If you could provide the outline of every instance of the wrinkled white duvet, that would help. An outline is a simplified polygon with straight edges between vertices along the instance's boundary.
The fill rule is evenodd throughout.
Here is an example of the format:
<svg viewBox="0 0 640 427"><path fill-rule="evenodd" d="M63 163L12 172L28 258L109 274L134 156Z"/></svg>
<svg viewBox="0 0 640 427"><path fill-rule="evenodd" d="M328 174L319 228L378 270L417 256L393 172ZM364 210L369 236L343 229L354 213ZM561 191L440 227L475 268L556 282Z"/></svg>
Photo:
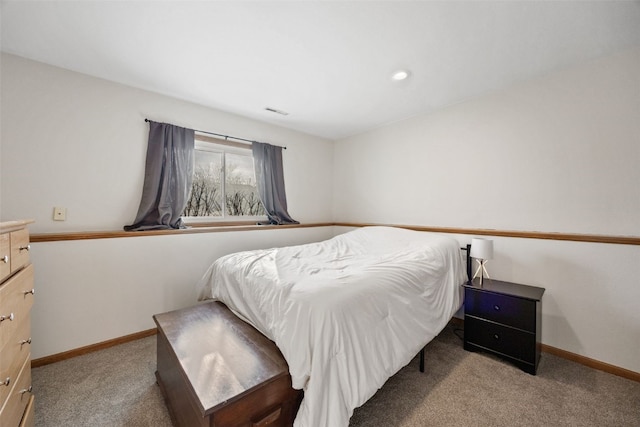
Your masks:
<svg viewBox="0 0 640 427"><path fill-rule="evenodd" d="M334 427L347 426L354 409L369 399L396 372L411 361L418 352L441 331L462 303L461 285L466 279L463 257L458 243L454 239L436 234L389 227L364 227L322 242L290 247L248 251L227 255L215 261L199 283L199 298L220 300L276 343L288 363L294 388L304 389L304 398L295 421L295 427Z"/></svg>

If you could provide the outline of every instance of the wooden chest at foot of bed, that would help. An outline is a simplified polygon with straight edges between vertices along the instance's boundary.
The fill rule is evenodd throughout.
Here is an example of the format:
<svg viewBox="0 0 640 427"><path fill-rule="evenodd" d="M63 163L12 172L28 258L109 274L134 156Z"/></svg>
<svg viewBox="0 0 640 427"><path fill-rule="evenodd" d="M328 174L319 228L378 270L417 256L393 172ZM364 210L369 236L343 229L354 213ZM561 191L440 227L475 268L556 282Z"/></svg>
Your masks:
<svg viewBox="0 0 640 427"><path fill-rule="evenodd" d="M238 318L221 302L210 302L187 308L153 316L158 328L157 345L157 381L161 389L175 426L198 426L221 427L253 426L268 427L291 426L302 399L302 392L292 388L287 364L275 344L250 325Z"/></svg>

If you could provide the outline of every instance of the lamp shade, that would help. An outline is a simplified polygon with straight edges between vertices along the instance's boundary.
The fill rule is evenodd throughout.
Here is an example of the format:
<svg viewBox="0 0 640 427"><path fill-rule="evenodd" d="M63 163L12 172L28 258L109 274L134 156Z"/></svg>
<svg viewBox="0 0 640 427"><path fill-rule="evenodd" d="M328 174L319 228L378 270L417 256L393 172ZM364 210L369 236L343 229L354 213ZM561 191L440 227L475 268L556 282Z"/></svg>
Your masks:
<svg viewBox="0 0 640 427"><path fill-rule="evenodd" d="M493 241L491 240L479 238L472 238L471 245L471 249L470 256L473 258L488 260L493 258Z"/></svg>

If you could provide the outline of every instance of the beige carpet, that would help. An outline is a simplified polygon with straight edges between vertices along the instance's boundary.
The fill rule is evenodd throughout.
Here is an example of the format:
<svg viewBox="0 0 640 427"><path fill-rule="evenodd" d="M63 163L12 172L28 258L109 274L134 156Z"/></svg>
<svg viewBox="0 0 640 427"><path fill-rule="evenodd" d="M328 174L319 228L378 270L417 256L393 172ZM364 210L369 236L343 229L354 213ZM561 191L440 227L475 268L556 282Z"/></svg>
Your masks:
<svg viewBox="0 0 640 427"><path fill-rule="evenodd" d="M452 327L448 327L426 349L426 373L419 373L417 359L392 377L376 395L355 412L350 427L381 426L413 427L418 426L620 426L640 427L640 383L614 376L544 353L536 376L531 376L506 363L485 354L465 352ZM33 369L33 385L36 398L36 426L58 427L63 426L124 426L170 426L170 420L155 380L155 337L150 337L65 361Z"/></svg>

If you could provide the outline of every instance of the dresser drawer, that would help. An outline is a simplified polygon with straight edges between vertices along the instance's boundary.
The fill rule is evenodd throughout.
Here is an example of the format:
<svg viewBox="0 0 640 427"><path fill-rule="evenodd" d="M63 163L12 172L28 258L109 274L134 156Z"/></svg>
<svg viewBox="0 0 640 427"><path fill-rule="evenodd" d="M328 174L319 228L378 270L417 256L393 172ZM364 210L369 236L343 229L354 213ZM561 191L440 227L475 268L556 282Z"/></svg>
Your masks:
<svg viewBox="0 0 640 427"><path fill-rule="evenodd" d="M32 394L27 405L23 418L19 427L34 427L35 423L35 396Z"/></svg>
<svg viewBox="0 0 640 427"><path fill-rule="evenodd" d="M10 385L10 393L4 406L0 412L0 425L11 427L19 425L23 417L26 408L32 396L31 389L31 378L30 361L28 358L21 368L20 373L16 381Z"/></svg>
<svg viewBox="0 0 640 427"><path fill-rule="evenodd" d="M10 233L0 234L0 281L10 275L11 271L10 261L11 255L10 237Z"/></svg>
<svg viewBox="0 0 640 427"><path fill-rule="evenodd" d="M29 263L30 259L29 250L30 252L29 237L29 232L27 228L19 230L10 233L11 255L11 259L10 261L12 273L18 270Z"/></svg>
<svg viewBox="0 0 640 427"><path fill-rule="evenodd" d="M0 402L4 402L8 396L12 385L18 377L21 368L30 355L30 320L28 316L24 321L19 324L15 334L9 337L6 341L5 345L0 349L1 353L0 362L0 382L8 382L10 386L0 386Z"/></svg>
<svg viewBox="0 0 640 427"><path fill-rule="evenodd" d="M4 318L0 323L0 348L4 347L8 339L15 334L20 323L26 320L29 316L33 301L34 270L32 265L28 265L27 267L12 277L0 286L0 319Z"/></svg>
<svg viewBox="0 0 640 427"><path fill-rule="evenodd" d="M473 344L528 363L536 363L536 338L534 334L511 328L491 322L467 316L465 319L465 342Z"/></svg>
<svg viewBox="0 0 640 427"><path fill-rule="evenodd" d="M531 332L535 332L536 328L536 302L531 300L524 299L507 295L493 293L475 289L465 288L465 314L471 315Z"/></svg>

